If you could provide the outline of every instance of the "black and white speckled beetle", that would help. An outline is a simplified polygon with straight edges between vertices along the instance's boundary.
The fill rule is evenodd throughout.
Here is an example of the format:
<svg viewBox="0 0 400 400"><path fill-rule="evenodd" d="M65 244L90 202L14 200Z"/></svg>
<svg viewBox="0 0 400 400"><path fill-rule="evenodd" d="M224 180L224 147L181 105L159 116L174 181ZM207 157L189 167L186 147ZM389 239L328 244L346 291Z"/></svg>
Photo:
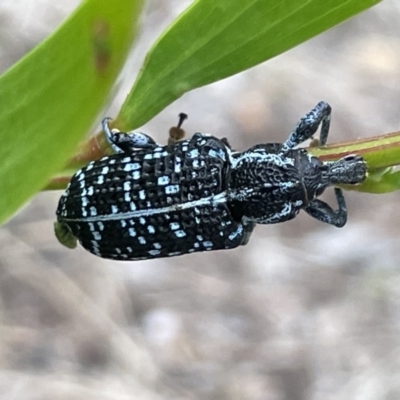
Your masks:
<svg viewBox="0 0 400 400"><path fill-rule="evenodd" d="M72 177L67 189L60 199L57 211L56 234L60 241L69 247L75 247L77 238L84 248L100 257L119 260L137 260L180 255L192 252L234 248L247 243L256 224L271 224L293 219L303 208L310 216L341 228L347 221L347 212L342 189L334 188L339 208L335 211L327 204L316 198L329 186L360 183L365 179L367 170L365 161L357 155L349 155L337 161L323 163L304 149L293 148L312 137L321 123L320 144L325 145L328 136L331 108L327 103L321 102L302 118L287 140L282 144L259 144L243 152L232 151L226 141L207 134L196 133L192 138L167 146L159 146L150 136L137 132L122 133L115 129L109 130L108 119L103 120L103 128L110 143L117 154L91 162Z"/></svg>

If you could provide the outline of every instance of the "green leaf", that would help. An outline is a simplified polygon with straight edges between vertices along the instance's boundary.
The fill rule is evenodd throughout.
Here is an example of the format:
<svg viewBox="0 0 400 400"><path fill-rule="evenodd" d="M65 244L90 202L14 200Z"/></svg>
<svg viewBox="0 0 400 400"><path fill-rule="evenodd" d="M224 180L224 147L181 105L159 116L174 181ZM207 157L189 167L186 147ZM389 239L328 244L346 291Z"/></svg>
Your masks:
<svg viewBox="0 0 400 400"><path fill-rule="evenodd" d="M235 74L273 57L297 45L378 2L378 0L219 0L197 0L170 26L148 53L140 74L134 86L122 108L116 123L121 129L131 129L141 126L168 105L188 91Z"/></svg>
<svg viewBox="0 0 400 400"><path fill-rule="evenodd" d="M61 169L68 157L73 151L79 139L87 132L104 103L119 72L131 44L142 1L130 0L86 0L76 10L54 33L0 77L0 124L1 128L0 163L0 221L3 221L14 212L30 197L44 186L54 171Z"/></svg>
<svg viewBox="0 0 400 400"><path fill-rule="evenodd" d="M366 180L360 187L358 191L378 194L379 193L386 193L394 191L400 189L400 171L396 170L392 168L384 168L371 171L368 176Z"/></svg>

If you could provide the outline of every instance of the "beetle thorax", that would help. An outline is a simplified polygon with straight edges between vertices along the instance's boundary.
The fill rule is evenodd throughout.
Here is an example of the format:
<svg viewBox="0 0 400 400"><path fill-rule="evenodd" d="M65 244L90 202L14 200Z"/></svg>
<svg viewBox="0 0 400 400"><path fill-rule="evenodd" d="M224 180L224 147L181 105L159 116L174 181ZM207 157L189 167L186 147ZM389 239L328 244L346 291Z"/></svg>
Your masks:
<svg viewBox="0 0 400 400"><path fill-rule="evenodd" d="M307 153L301 150L294 150L285 154L279 153L280 145L258 145L243 153L234 154L228 185L231 210L235 218L258 223L271 223L280 222L293 218L302 208L308 204L310 197L314 197L314 185L311 184L314 180L318 182L318 166L310 164ZM304 173L308 177L304 181ZM306 186L311 183L310 188Z"/></svg>

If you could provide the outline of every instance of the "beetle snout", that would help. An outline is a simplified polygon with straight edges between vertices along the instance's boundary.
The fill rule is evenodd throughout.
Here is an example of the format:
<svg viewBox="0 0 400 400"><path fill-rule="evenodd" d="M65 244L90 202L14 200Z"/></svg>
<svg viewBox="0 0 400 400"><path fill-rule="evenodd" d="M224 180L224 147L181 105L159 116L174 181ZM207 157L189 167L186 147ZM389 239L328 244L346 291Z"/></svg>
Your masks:
<svg viewBox="0 0 400 400"><path fill-rule="evenodd" d="M367 165L365 161L361 156L354 154L350 154L334 162L328 164L329 166L329 179L332 185L339 184L357 184L361 183L365 180L367 173Z"/></svg>
<svg viewBox="0 0 400 400"><path fill-rule="evenodd" d="M365 161L361 156L355 154L351 154L342 158L339 162L343 160L344 166L343 176L344 175L346 180L342 183L354 184L358 184L364 181L366 177L367 173L367 165Z"/></svg>

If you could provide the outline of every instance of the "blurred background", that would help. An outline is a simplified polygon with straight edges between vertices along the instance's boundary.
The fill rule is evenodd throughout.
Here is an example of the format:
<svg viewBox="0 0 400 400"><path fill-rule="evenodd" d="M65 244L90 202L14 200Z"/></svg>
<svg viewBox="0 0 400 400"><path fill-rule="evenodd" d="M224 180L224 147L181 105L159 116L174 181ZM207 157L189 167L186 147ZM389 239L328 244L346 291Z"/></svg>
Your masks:
<svg viewBox="0 0 400 400"><path fill-rule="evenodd" d="M400 396L400 193L377 195L346 192L350 220L342 230L321 223L302 213L294 220L283 224L257 227L248 245L231 251L210 252L154 261L114 262L96 258L80 248L70 251L59 244L53 234L54 215L61 192L47 192L39 194L0 229L0 398L8 400L87 399L144 399L367 400L371 399L398 400ZM184 126L189 137L197 130L228 138L233 147L241 151L259 142L283 141L302 115L323 99L333 106L330 142L389 133L400 129L400 3L396 0L388 0L310 41L256 68L185 95L140 129L166 144L168 128L176 123L179 111L190 115ZM53 30L77 5L79 1L24 0L0 1L0 71L4 71ZM116 116L148 48L164 28L191 2L181 0L151 0L145 8L140 36L114 97L103 115ZM333 192L328 190L323 199L334 205Z"/></svg>

